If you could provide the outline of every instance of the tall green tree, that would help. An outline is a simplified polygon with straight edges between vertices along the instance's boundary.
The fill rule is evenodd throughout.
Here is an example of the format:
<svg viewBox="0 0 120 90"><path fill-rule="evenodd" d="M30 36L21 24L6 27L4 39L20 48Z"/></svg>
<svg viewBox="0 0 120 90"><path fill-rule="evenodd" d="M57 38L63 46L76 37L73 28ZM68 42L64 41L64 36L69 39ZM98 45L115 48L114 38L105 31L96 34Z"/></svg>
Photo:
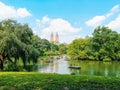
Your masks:
<svg viewBox="0 0 120 90"><path fill-rule="evenodd" d="M46 52L50 50L50 44L48 40L39 38L38 36L33 36L32 43L35 48L39 51L39 56L43 56L45 53Z"/></svg>
<svg viewBox="0 0 120 90"><path fill-rule="evenodd" d="M6 60L9 60L11 63L16 64L17 60L19 60L19 58L21 58L25 67L26 63L26 62L30 62L31 61L36 62L38 57L38 51L37 49L33 47L32 42L31 40L34 35L32 31L27 24L23 24L23 25L19 23L16 22L16 21L8 19L9 20L4 20L0 22L0 68L2 71L4 64L3 66L3 62Z"/></svg>
<svg viewBox="0 0 120 90"><path fill-rule="evenodd" d="M67 54L73 59L82 60L88 59L87 50L88 50L87 46L88 48L88 44L90 40L90 38L86 38L84 39L80 38L75 40L68 46Z"/></svg>
<svg viewBox="0 0 120 90"><path fill-rule="evenodd" d="M120 60L120 34L116 33L118 32L113 31L107 27L103 27L105 26L101 27L98 27L94 30L93 35L93 37L89 38L81 39L77 39L75 40L69 45L67 54L72 58L75 59L79 59L79 60L83 59L83 60L87 59L92 60L109 61L111 61Z"/></svg>
<svg viewBox="0 0 120 90"><path fill-rule="evenodd" d="M94 30L93 35L93 37L91 41L91 51L93 52L93 56L94 56L96 60L102 60L100 61L105 60L117 60L118 58L117 56L119 52L120 48L119 44L120 44L119 34L117 32L113 31L107 27L98 27Z"/></svg>

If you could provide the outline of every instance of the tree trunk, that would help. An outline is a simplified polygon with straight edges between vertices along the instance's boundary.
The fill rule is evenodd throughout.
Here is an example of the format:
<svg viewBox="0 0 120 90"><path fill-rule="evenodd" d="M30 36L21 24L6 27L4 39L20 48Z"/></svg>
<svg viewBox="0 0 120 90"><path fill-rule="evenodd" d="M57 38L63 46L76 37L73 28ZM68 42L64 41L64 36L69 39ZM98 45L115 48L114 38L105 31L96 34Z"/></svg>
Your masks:
<svg viewBox="0 0 120 90"><path fill-rule="evenodd" d="M3 70L3 60L0 59L0 70Z"/></svg>
<svg viewBox="0 0 120 90"><path fill-rule="evenodd" d="M23 65L25 66L23 66L25 69L26 65L26 60L23 60Z"/></svg>

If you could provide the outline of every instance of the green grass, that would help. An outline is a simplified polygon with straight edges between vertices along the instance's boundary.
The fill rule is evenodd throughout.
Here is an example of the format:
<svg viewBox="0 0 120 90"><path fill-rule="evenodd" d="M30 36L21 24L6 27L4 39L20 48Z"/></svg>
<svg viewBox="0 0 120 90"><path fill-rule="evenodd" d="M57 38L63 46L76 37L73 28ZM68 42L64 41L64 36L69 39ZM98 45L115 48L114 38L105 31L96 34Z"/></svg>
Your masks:
<svg viewBox="0 0 120 90"><path fill-rule="evenodd" d="M95 76L88 76L66 75L53 74L49 74L33 72L0 72L0 90L120 90L120 78L115 77L111 77Z"/></svg>

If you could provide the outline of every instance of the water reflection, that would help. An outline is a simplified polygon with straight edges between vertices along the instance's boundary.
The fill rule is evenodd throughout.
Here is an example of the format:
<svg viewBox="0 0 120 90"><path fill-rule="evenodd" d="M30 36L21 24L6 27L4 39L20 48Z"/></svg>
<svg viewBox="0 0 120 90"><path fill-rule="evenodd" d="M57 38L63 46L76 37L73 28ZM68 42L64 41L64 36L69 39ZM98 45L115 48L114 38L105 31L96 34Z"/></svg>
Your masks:
<svg viewBox="0 0 120 90"><path fill-rule="evenodd" d="M54 61L49 63L48 62L46 67L38 68L39 70L39 72L43 72L52 73L67 74L70 74L70 70L68 68L68 61L65 61L64 58L65 57L58 59L53 59ZM41 67L43 63L41 63L40 65Z"/></svg>
<svg viewBox="0 0 120 90"><path fill-rule="evenodd" d="M120 62L105 62L91 61L78 61L80 62L77 61L76 63L81 63L81 68L82 66L81 73L79 74L89 75L93 75L108 76L116 76L116 77L120 76Z"/></svg>
<svg viewBox="0 0 120 90"><path fill-rule="evenodd" d="M79 69L70 69L70 73L73 74L79 75L81 70Z"/></svg>
<svg viewBox="0 0 120 90"><path fill-rule="evenodd" d="M52 73L67 74L71 74L90 75L105 76L114 76L119 77L120 75L120 62L107 62L91 61L71 61L65 60L65 57L59 59L55 59L54 57L53 62L47 63L43 62L43 61L38 64L38 71L41 72L48 73ZM71 64L74 65L80 66L82 68L80 69L72 69L68 68Z"/></svg>

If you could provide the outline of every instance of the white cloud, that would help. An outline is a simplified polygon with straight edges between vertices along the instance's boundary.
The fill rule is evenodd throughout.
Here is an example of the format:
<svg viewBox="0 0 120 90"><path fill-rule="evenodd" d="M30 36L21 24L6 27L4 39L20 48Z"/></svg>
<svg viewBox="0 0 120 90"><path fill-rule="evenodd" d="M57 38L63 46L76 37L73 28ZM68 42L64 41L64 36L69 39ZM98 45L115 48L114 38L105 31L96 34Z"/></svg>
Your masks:
<svg viewBox="0 0 120 90"><path fill-rule="evenodd" d="M25 9L27 8L19 8L16 13L19 17L24 18L24 17L31 16L31 14Z"/></svg>
<svg viewBox="0 0 120 90"><path fill-rule="evenodd" d="M118 4L114 6L111 10L113 12L119 10L119 6L120 7Z"/></svg>
<svg viewBox="0 0 120 90"><path fill-rule="evenodd" d="M89 20L85 22L87 26L96 27L102 24L105 20L111 16L112 16L119 11L120 7L119 5L115 5L107 14L99 16L96 16L91 19L89 19Z"/></svg>
<svg viewBox="0 0 120 90"><path fill-rule="evenodd" d="M120 6L119 5L115 5L110 11L110 12L106 14L106 17L109 17L113 15L120 10Z"/></svg>
<svg viewBox="0 0 120 90"><path fill-rule="evenodd" d="M105 26L107 26L113 30L120 30L120 14L116 19L112 21L107 25Z"/></svg>
<svg viewBox="0 0 120 90"><path fill-rule="evenodd" d="M16 9L12 6L8 6L1 2L0 3L0 19L4 19L13 18L23 18L28 16L32 16L31 15L26 9L27 8L20 8Z"/></svg>
<svg viewBox="0 0 120 90"><path fill-rule="evenodd" d="M109 22L106 26L112 29L112 30L116 30L116 31L120 30L120 12L119 13L119 15L113 20ZM118 5L114 6L111 10L111 14L113 14L113 12L116 12L120 11L120 10L120 6Z"/></svg>
<svg viewBox="0 0 120 90"><path fill-rule="evenodd" d="M96 27L100 25L101 25L102 22L106 19L105 16L96 16L86 22L87 26Z"/></svg>
<svg viewBox="0 0 120 90"><path fill-rule="evenodd" d="M43 31L43 33L58 32L62 34L73 33L77 32L82 28L76 28L72 27L70 23L67 21L60 18L56 18L58 19L53 19L49 22L49 26L44 28Z"/></svg>
<svg viewBox="0 0 120 90"><path fill-rule="evenodd" d="M47 16L43 17L41 20L37 19L36 22L36 23L38 26L39 30L41 30L41 36L39 37L45 38L49 40L50 39L50 35L52 31L55 35L56 32L58 32L60 36L60 40L61 42L72 41L69 39L74 38L76 37L73 37L73 35L79 33L80 32L82 28L80 27L73 27L68 21L61 18L58 18L54 19L50 18ZM39 32L40 34L40 31L36 31ZM64 38L65 37L67 38Z"/></svg>
<svg viewBox="0 0 120 90"><path fill-rule="evenodd" d="M49 18L46 16L44 16L42 20L42 23L46 24L44 23L49 23L50 22L50 18Z"/></svg>

